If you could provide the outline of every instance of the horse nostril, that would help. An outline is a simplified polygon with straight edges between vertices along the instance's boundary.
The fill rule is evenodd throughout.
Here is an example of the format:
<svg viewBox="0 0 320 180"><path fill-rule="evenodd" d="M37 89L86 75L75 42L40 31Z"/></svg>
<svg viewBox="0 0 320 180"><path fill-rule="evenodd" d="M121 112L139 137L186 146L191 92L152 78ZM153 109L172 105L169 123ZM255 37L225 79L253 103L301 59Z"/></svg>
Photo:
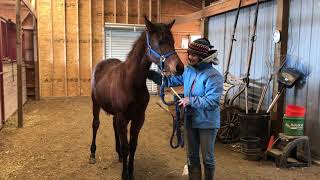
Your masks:
<svg viewBox="0 0 320 180"><path fill-rule="evenodd" d="M184 69L184 67L178 64L176 67L176 71L178 75L181 75L183 73Z"/></svg>

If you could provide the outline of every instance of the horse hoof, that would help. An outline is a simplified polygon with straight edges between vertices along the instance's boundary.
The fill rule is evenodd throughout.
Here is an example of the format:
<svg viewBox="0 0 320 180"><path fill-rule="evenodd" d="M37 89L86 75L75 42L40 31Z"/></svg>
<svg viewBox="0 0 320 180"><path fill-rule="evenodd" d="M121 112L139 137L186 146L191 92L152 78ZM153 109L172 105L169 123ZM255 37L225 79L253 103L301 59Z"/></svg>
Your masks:
<svg viewBox="0 0 320 180"><path fill-rule="evenodd" d="M129 175L127 171L125 172L123 172L122 175L122 180L129 180Z"/></svg>
<svg viewBox="0 0 320 180"><path fill-rule="evenodd" d="M89 164L95 164L96 162L96 158L90 157L89 162Z"/></svg>
<svg viewBox="0 0 320 180"><path fill-rule="evenodd" d="M129 180L128 175L124 174L122 174L122 180Z"/></svg>
<svg viewBox="0 0 320 180"><path fill-rule="evenodd" d="M134 176L133 175L129 175L129 180L134 180Z"/></svg>

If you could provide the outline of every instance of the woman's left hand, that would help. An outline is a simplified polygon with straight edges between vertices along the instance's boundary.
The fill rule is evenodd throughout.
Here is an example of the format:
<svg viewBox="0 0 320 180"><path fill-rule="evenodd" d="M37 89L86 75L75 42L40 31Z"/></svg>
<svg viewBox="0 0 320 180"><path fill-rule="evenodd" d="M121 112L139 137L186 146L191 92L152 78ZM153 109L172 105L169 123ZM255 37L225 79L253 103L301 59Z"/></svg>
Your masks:
<svg viewBox="0 0 320 180"><path fill-rule="evenodd" d="M181 106L185 107L188 106L190 103L189 97L186 97L179 100L179 106L183 105Z"/></svg>

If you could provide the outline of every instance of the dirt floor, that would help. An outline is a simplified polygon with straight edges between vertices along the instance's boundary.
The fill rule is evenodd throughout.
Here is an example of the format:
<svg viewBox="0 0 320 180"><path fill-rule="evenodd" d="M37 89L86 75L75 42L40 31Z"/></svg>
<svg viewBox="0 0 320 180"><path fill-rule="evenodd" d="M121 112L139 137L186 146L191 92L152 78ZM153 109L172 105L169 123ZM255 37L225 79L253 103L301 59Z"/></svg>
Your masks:
<svg viewBox="0 0 320 180"><path fill-rule="evenodd" d="M78 97L74 98L66 98L46 99L36 102L30 102L24 106L25 118L25 125L23 129L16 129L16 117L11 118L0 132L0 179L114 179L120 179L121 165L117 160L111 117L101 113L101 122L97 138L97 163L93 165L88 163L89 155L89 148L91 141L91 103L89 97ZM156 179L188 179L181 175L185 162L186 157L183 149L171 149L168 144L171 131L171 116L156 105L158 98L152 97L147 110L145 124L140 134L135 161L135 180ZM270 161L248 161L243 159L242 155L231 150L224 144L216 143L216 179L220 180L253 179L300 179L320 179L320 167L314 165L309 168L298 168L286 170L279 169Z"/></svg>

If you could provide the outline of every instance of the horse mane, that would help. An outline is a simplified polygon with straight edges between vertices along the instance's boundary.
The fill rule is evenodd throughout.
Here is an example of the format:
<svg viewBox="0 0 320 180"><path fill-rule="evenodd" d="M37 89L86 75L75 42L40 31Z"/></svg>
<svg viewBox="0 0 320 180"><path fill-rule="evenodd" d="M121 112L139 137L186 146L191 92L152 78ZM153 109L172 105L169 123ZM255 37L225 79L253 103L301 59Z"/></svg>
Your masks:
<svg viewBox="0 0 320 180"><path fill-rule="evenodd" d="M147 67L145 68L149 69L151 65L151 63L148 63L150 62L146 60L147 56L145 56L146 52L146 31L143 31L139 37L134 43L131 50L130 51L127 56L125 63L126 63L131 66L137 65L135 66L140 66L142 62L143 63L146 64Z"/></svg>

